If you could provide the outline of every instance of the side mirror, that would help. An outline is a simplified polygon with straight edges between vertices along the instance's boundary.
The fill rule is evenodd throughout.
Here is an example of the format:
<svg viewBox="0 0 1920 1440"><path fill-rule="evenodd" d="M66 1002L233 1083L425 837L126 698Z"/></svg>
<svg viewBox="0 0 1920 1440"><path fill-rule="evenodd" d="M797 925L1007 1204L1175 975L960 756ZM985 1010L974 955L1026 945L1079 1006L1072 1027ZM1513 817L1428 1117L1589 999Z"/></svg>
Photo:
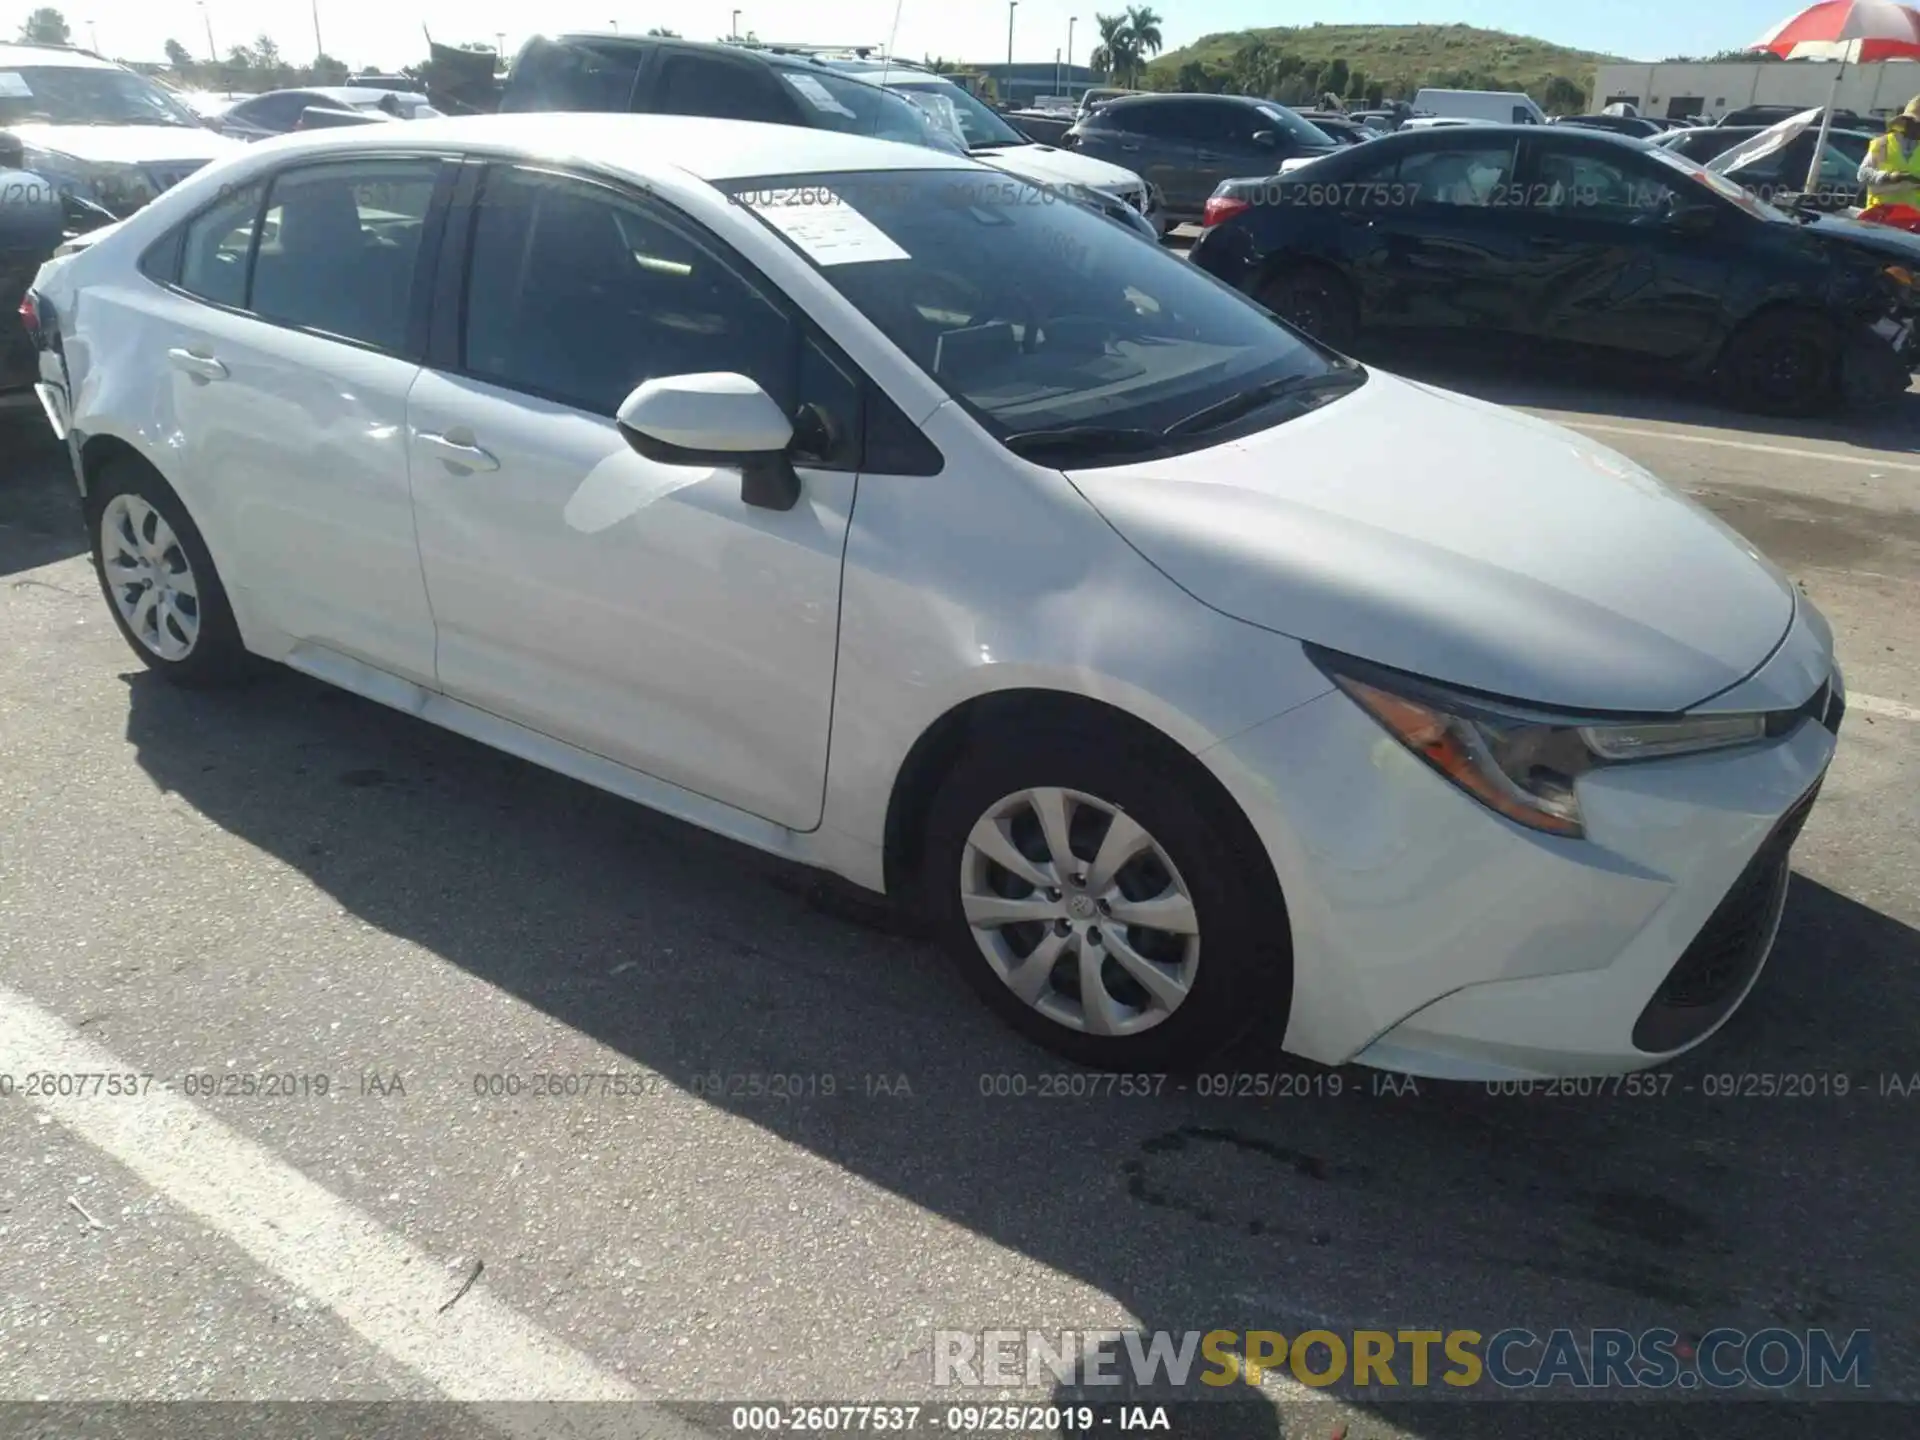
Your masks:
<svg viewBox="0 0 1920 1440"><path fill-rule="evenodd" d="M742 474L742 502L760 508L789 511L799 500L800 482L787 453L794 437L793 425L770 396L757 383L743 375L721 372L660 377L643 383L619 407L616 419L624 439L641 456L667 465L740 467Z"/></svg>
<svg viewBox="0 0 1920 1440"><path fill-rule="evenodd" d="M1261 130L1253 134L1251 138L1254 144L1263 148L1274 148L1278 146L1280 138L1277 132L1270 130Z"/></svg>
<svg viewBox="0 0 1920 1440"><path fill-rule="evenodd" d="M0 169L12 169L16 170L24 168L24 145L18 136L8 131L0 130Z"/></svg>

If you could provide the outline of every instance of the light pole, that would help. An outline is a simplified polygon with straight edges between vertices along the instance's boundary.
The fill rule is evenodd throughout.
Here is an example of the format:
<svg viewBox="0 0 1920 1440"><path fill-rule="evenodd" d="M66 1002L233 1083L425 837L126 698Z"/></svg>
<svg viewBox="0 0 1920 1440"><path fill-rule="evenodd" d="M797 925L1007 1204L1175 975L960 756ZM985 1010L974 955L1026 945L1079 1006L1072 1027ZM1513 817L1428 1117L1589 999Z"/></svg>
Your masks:
<svg viewBox="0 0 1920 1440"><path fill-rule="evenodd" d="M1011 86L1012 78L1011 67L1013 63L1014 31L1015 13L1019 0L1009 0L1009 17L1007 61L1009 69L1008 76L1009 86Z"/></svg>
<svg viewBox="0 0 1920 1440"><path fill-rule="evenodd" d="M320 24L318 16L318 0L311 0L312 19L316 46L316 59L325 54L321 35Z"/></svg>
<svg viewBox="0 0 1920 1440"><path fill-rule="evenodd" d="M198 7L202 12L208 47L210 64L218 64L218 56L211 25L210 14L207 9L206 0L197 0Z"/></svg>
<svg viewBox="0 0 1920 1440"><path fill-rule="evenodd" d="M90 39L90 49L97 54L99 50L99 44L97 36L97 27L94 21L88 19L87 23Z"/></svg>
<svg viewBox="0 0 1920 1440"><path fill-rule="evenodd" d="M498 59L504 63L504 42L505 36L504 32L496 32L496 54Z"/></svg>
<svg viewBox="0 0 1920 1440"><path fill-rule="evenodd" d="M730 36L736 41L739 37L739 31L738 22L742 11L737 8L732 11Z"/></svg>
<svg viewBox="0 0 1920 1440"><path fill-rule="evenodd" d="M1055 74L1055 83L1052 91L1056 96L1061 94L1061 50L1056 47Z"/></svg>
<svg viewBox="0 0 1920 1440"><path fill-rule="evenodd" d="M1074 30L1077 20L1077 16L1070 16L1066 53L1066 66L1070 71L1073 63L1072 58L1073 52Z"/></svg>

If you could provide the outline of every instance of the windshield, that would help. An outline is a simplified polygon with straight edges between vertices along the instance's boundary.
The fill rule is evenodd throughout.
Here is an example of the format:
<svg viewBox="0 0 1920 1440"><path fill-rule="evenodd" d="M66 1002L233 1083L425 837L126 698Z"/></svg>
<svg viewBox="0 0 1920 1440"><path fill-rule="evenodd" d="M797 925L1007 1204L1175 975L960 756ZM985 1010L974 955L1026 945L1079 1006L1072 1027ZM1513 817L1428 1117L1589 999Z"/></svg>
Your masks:
<svg viewBox="0 0 1920 1440"><path fill-rule="evenodd" d="M780 69L780 77L809 107L821 127L955 153L965 153L959 142L941 131L921 108L886 89L826 71Z"/></svg>
<svg viewBox="0 0 1920 1440"><path fill-rule="evenodd" d="M1687 160L1667 150L1650 147L1645 153L1653 160L1681 173L1755 218L1771 222L1793 224L1791 217L1725 176Z"/></svg>
<svg viewBox="0 0 1920 1440"><path fill-rule="evenodd" d="M942 111L950 106L964 143L970 148L1028 143L1026 139L964 88L948 81L916 78L909 83L897 80L889 81L890 86L912 100L935 99L947 102Z"/></svg>
<svg viewBox="0 0 1920 1440"><path fill-rule="evenodd" d="M74 66L31 66L14 69L0 68L0 125L39 123L82 125L158 125L201 128L194 114L164 89L132 71Z"/></svg>
<svg viewBox="0 0 1920 1440"><path fill-rule="evenodd" d="M940 169L731 181L730 195L786 240L913 360L999 439L1090 428L1159 440L1170 426L1261 387L1326 377L1346 366L1225 285L1081 207L1011 176L974 169ZM1074 463L1116 463L1123 454L1088 453Z"/></svg>
<svg viewBox="0 0 1920 1440"><path fill-rule="evenodd" d="M1322 148L1333 148L1338 143L1324 131L1297 114L1283 107L1268 103L1261 103L1255 108L1283 134L1306 146Z"/></svg>

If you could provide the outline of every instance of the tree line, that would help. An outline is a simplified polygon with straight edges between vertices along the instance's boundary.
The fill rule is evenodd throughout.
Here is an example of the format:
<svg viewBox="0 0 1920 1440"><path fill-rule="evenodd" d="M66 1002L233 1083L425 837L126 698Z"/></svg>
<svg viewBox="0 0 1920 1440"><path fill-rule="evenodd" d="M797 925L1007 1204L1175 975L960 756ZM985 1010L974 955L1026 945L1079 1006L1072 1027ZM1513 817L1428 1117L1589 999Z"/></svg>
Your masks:
<svg viewBox="0 0 1920 1440"><path fill-rule="evenodd" d="M1188 60L1172 70L1160 66L1146 72L1144 88L1195 93L1227 93L1259 96L1290 105L1315 104L1329 94L1349 103L1377 107L1391 100L1410 100L1422 88L1508 91L1522 88L1510 77L1488 70L1433 68L1417 76L1375 76L1341 56L1321 62L1286 51L1255 37L1235 49L1224 61ZM1571 77L1555 74L1526 90L1548 114L1577 114L1587 105L1588 87Z"/></svg>

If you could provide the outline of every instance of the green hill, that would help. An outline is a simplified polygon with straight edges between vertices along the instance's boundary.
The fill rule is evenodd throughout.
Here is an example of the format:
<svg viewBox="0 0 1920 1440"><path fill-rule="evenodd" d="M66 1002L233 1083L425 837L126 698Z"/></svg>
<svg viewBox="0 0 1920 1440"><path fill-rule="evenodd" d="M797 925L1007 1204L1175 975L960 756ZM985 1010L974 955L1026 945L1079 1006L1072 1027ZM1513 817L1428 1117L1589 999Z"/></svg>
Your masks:
<svg viewBox="0 0 1920 1440"><path fill-rule="evenodd" d="M1158 57L1147 69L1147 83L1157 88L1175 88L1184 67L1199 66L1216 73L1228 71L1234 54L1257 40L1277 54L1298 58L1310 72L1344 59L1349 72L1361 72L1390 96L1409 96L1422 85L1524 90L1541 99L1551 78L1559 75L1590 91L1597 66L1621 58L1556 45L1539 39L1459 24L1359 25L1317 24L1210 34L1185 47Z"/></svg>

